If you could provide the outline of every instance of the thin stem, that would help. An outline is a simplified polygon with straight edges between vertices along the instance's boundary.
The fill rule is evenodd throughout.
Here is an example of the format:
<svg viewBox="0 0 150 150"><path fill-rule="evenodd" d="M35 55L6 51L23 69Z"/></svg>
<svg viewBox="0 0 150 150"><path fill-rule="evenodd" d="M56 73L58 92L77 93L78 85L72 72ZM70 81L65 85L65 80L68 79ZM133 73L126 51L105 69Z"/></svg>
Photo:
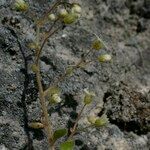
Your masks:
<svg viewBox="0 0 150 150"><path fill-rule="evenodd" d="M53 11L60 5L66 5L64 4L72 6L72 4L67 2L63 2L60 0L58 0L48 11L44 14L45 15L41 17L37 22L37 24L41 26L42 25L44 24L47 19L49 14Z"/></svg>
<svg viewBox="0 0 150 150"><path fill-rule="evenodd" d="M58 0L49 10L45 13L44 17L48 17L46 16L53 11L57 6L61 5L62 1L61 3L62 0Z"/></svg>
<svg viewBox="0 0 150 150"><path fill-rule="evenodd" d="M46 32L45 33L43 37L41 38L43 38L50 33L53 28L59 20L59 18L57 18L50 27L48 31ZM37 24L37 26L38 26L38 25Z"/></svg>
<svg viewBox="0 0 150 150"><path fill-rule="evenodd" d="M76 132L77 130L77 126L78 122L80 119L84 109L85 109L86 105L85 103L84 105L79 113L74 125L72 129L71 128L71 133L68 138L69 139L71 139Z"/></svg>
<svg viewBox="0 0 150 150"><path fill-rule="evenodd" d="M44 122L45 128L47 135L48 139L49 147L50 150L54 150L55 148L53 144L52 146L53 135L51 121L50 123L48 112L45 98L42 84L41 80L42 78L40 72L40 66L39 61L42 50L49 37L50 37L55 33L57 32L60 27L58 28L52 32L47 35L47 36L44 40L41 47L40 48L39 50L38 48L38 55L37 53L36 63L35 63L37 67L36 78L38 86L39 92L39 96L41 105L44 118ZM37 40L39 37L39 32L38 30L37 33ZM39 28L37 29L39 30ZM37 41L38 43L38 40Z"/></svg>
<svg viewBox="0 0 150 150"><path fill-rule="evenodd" d="M42 50L43 50L44 46L46 43L49 37L50 37L54 34L61 28L63 27L61 26L60 26L53 31L51 31L55 25L56 23L59 19L57 19L50 28L43 41L40 48L38 46L37 50L37 54L35 59L35 63L37 67L36 76L37 83L39 91L39 96L42 112L44 117L43 118L43 123L45 127L45 130L47 134L48 142L49 146L49 150L55 150L55 147L53 143L53 136L52 125L49 119L49 117L46 101L43 88L42 83L42 79L40 71L40 62L39 62ZM39 44L40 32L40 28L43 23L44 25L44 21L48 14L53 10L59 5L62 3L61 0L58 0L52 7L42 18L43 19L39 19L36 23L37 23L37 37L36 41L38 45Z"/></svg>
<svg viewBox="0 0 150 150"><path fill-rule="evenodd" d="M44 14L41 18L36 21L36 24L40 26L42 26L45 22L46 19L47 21L47 18L50 12L52 11L60 4L61 0L58 0L49 10L45 13Z"/></svg>
<svg viewBox="0 0 150 150"><path fill-rule="evenodd" d="M60 25L59 27L52 32L49 33L44 40L39 50L38 49L38 54L37 54L35 63L37 64L37 63L39 59L44 46L46 43L49 37L50 37L58 31L61 27Z"/></svg>
<svg viewBox="0 0 150 150"><path fill-rule="evenodd" d="M51 147L51 150L55 150L55 146L53 144Z"/></svg>
<svg viewBox="0 0 150 150"><path fill-rule="evenodd" d="M37 64L38 70L36 73L36 77L39 91L39 96L42 109L44 117L44 123L48 139L49 143L49 145L52 141L52 129L51 124L49 120L49 117L47 109L46 101L44 95L43 89L41 81L41 77L39 63Z"/></svg>
<svg viewBox="0 0 150 150"><path fill-rule="evenodd" d="M37 26L37 33L35 34L37 34L36 38L37 36L36 41L38 44L39 42L40 32L40 28L41 27Z"/></svg>
<svg viewBox="0 0 150 150"><path fill-rule="evenodd" d="M77 131L83 131L94 126L92 123L91 125L87 126L86 127L77 129Z"/></svg>
<svg viewBox="0 0 150 150"><path fill-rule="evenodd" d="M52 86L57 86L59 82L60 84L61 81L65 81L64 80L67 76L67 72L65 72L65 73L61 75L58 79L54 81L53 85L52 85L47 89L44 91L44 95L46 96L48 94L49 90L51 87ZM72 71L73 71L80 67L80 66L85 60L87 56L88 58L88 56L92 50L91 48L84 56L85 57L81 58L79 62L74 66L73 65Z"/></svg>

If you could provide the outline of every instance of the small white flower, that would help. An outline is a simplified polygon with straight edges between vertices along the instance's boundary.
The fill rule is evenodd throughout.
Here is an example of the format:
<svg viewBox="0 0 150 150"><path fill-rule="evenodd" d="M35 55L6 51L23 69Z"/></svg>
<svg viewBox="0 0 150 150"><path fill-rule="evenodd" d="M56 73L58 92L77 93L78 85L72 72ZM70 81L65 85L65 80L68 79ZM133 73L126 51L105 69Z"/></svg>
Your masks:
<svg viewBox="0 0 150 150"><path fill-rule="evenodd" d="M73 14L74 13L80 14L82 11L81 7L77 4L74 4L71 10Z"/></svg>
<svg viewBox="0 0 150 150"><path fill-rule="evenodd" d="M62 100L59 95L60 94L53 94L52 97L52 102L55 103L60 103Z"/></svg>
<svg viewBox="0 0 150 150"><path fill-rule="evenodd" d="M107 54L103 54L105 55L100 55L98 58L99 62L107 62L111 61L112 58L111 55Z"/></svg>
<svg viewBox="0 0 150 150"><path fill-rule="evenodd" d="M69 13L65 10L67 9L60 9L59 11L59 15L60 17L64 17Z"/></svg>
<svg viewBox="0 0 150 150"><path fill-rule="evenodd" d="M97 118L99 118L94 115L91 115L87 117L87 119L90 124L94 124L96 120Z"/></svg>
<svg viewBox="0 0 150 150"><path fill-rule="evenodd" d="M93 96L95 96L95 93L94 92L90 92L86 89L84 89L85 94Z"/></svg>
<svg viewBox="0 0 150 150"><path fill-rule="evenodd" d="M56 20L56 16L53 14L51 14L48 16L51 21L55 21Z"/></svg>

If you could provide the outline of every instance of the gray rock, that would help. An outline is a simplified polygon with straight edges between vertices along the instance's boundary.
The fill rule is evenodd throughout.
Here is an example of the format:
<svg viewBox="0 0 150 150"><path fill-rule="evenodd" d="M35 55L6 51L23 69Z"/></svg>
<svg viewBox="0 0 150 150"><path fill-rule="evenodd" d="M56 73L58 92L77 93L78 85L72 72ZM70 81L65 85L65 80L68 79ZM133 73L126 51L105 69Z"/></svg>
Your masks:
<svg viewBox="0 0 150 150"><path fill-rule="evenodd" d="M107 53L112 54L113 62L100 64L96 61L86 68L77 70L72 77L66 78L64 82L58 84L62 91L62 96L63 102L56 106L48 106L49 111L54 129L69 127L74 120L75 115L82 107L82 102L83 89L87 88L95 92L96 95L94 103L85 110L84 116L86 116L99 104L99 111L98 115L101 116L104 112L108 115L110 122L108 126L99 129L95 128L90 128L85 131L75 135L76 143L75 149L88 149L92 150L96 149L101 150L105 149L120 150L148 150L150 146L149 134L150 108L150 60L149 62L150 55L149 51L150 43L149 39L150 33L150 21L148 16L149 8L146 0L130 1L110 0L106 1L96 0L95 1L87 0L82 1L78 1L82 6L83 14L77 23L72 26L67 27L51 38L45 46L42 54L41 61L43 84L45 89L56 80L65 70L68 66L76 64L80 59L81 55L88 50L94 37L93 32L101 37L107 45L108 49L103 49L88 58L96 60L98 55ZM33 51L28 48L27 44L34 40L35 31L34 26L29 18L20 13L12 11L9 6L10 2L6 5L6 1L2 0L0 4L1 21L0 26L0 144L0 149L21 150L19 149L32 150L47 150L47 140L43 130L37 130L29 129L27 124L32 121L41 121L41 111L36 84L35 77L30 67L33 62ZM37 12L43 12L49 5L51 1L30 1L31 8ZM12 17L18 19L20 24L20 29L12 24L10 20ZM84 117L81 121L81 126L85 124ZM140 33L137 29L140 24ZM5 16L7 20L3 21ZM63 139L57 142L60 143Z"/></svg>
<svg viewBox="0 0 150 150"><path fill-rule="evenodd" d="M3 150L9 150L4 146L6 145L0 145L0 149Z"/></svg>
<svg viewBox="0 0 150 150"><path fill-rule="evenodd" d="M6 2L6 0L1 0L0 3L0 7L3 6Z"/></svg>

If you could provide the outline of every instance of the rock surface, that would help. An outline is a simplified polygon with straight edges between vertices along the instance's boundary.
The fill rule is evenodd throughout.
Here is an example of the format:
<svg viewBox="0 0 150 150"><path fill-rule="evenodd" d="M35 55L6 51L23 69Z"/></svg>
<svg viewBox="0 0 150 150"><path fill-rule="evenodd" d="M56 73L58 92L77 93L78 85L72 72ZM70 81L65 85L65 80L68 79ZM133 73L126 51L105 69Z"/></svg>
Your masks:
<svg viewBox="0 0 150 150"><path fill-rule="evenodd" d="M67 66L76 63L90 45L94 33L100 36L106 43L108 49L101 50L100 54L108 53L112 55L113 59L112 63L99 64L98 62L93 63L85 68L77 70L73 76L67 79L59 85L62 90L62 94L63 102L57 107L49 107L49 112L51 116L55 129L69 126L69 118L80 110L81 106L81 96L85 88L93 90L96 94L95 100L92 106L86 110L85 115L95 106L99 108L99 116L105 112L108 116L110 123L108 126L100 129L90 129L75 136L76 142L76 149L85 150L150 150L150 56L150 22L149 18L150 8L150 0L144 0L75 0L81 4L83 11L81 18L77 23L64 29L50 39L43 52L41 59L41 64L42 74L44 78L43 83L45 88L57 78L64 70ZM32 22L26 16L11 9L12 1L8 0L2 0L0 3L0 78L0 150L47 150L47 144L45 135L43 130L37 130L29 129L27 124L31 121L39 121L41 118L41 113L35 79L35 75L31 72L30 67L33 61L33 52L27 46L28 42L34 40L35 31ZM29 2L32 9L38 12L40 12L47 8L51 1L30 0ZM84 118L80 123L84 125Z"/></svg>

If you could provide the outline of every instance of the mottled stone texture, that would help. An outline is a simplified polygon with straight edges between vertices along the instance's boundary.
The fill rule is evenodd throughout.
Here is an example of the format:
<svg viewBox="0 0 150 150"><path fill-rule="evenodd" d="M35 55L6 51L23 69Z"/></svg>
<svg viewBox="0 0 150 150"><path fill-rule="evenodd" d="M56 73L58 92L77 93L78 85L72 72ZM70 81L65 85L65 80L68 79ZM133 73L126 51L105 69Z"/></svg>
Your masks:
<svg viewBox="0 0 150 150"><path fill-rule="evenodd" d="M108 48L107 50L103 49L98 54L110 53L113 59L111 63L100 64L96 62L83 69L79 69L72 77L59 84L62 90L62 94L63 102L58 106L48 108L51 115L52 120L55 129L69 126L69 118L74 116L81 107L82 103L81 95L84 88L88 88L92 90L96 93L95 101L90 108L86 110L84 115L87 115L92 108L97 105L99 106L99 117L104 111L108 115L110 122L109 126L99 129L88 129L87 132L81 132L75 136L76 141L76 145L75 149L86 150L149 150L150 146L150 136L149 132L150 126L150 19L150 0L75 0L81 4L83 11L81 18L77 23L64 29L50 39L44 49L41 59L41 67L43 78L43 84L45 88L57 78L64 70L67 66L76 63L80 57L88 48L93 37L93 33L99 35L105 42ZM23 14L13 11L11 8L13 0L1 0L0 3L0 150L47 150L47 144L45 134L42 130L34 130L27 127L28 122L35 120L39 121L41 118L41 113L36 84L35 79L35 75L31 72L30 67L33 61L33 51L27 48L27 42L34 40L35 29L33 23ZM29 0L30 8L37 12L42 12L49 7L52 1L44 0ZM84 118L80 123L84 125ZM90 57L95 58L95 56Z"/></svg>

